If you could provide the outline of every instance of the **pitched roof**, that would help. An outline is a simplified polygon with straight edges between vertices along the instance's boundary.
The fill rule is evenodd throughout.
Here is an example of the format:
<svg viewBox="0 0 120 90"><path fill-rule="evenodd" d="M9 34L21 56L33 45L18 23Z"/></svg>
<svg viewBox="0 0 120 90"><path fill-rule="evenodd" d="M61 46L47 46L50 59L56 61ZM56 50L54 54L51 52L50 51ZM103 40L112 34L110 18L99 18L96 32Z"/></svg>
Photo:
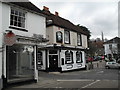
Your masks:
<svg viewBox="0 0 120 90"><path fill-rule="evenodd" d="M115 43L119 43L120 45L120 38L118 37L116 37L112 39L105 42L103 43L106 44Z"/></svg>
<svg viewBox="0 0 120 90"><path fill-rule="evenodd" d="M32 11L42 15L45 16L45 15L40 9L30 2L29 1L27 2L10 2L7 4L13 4L24 8Z"/></svg>
<svg viewBox="0 0 120 90"><path fill-rule="evenodd" d="M90 35L89 34L87 31L83 31L80 27L80 26L75 25L71 22L70 21L59 16L55 15L51 13L49 12L51 11L47 11L43 10L43 11L47 16L47 20L52 20L52 22L46 25L48 26L46 27L54 25L57 26L64 28L68 30L75 31L86 35Z"/></svg>

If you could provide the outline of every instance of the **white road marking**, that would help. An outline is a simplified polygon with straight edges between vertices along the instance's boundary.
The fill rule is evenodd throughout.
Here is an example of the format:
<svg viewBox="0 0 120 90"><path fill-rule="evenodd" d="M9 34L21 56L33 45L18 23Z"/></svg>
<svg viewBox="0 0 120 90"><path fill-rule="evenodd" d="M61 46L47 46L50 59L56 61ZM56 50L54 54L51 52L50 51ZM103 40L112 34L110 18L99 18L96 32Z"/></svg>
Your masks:
<svg viewBox="0 0 120 90"><path fill-rule="evenodd" d="M96 72L99 73L104 73L104 71L98 71L100 72Z"/></svg>
<svg viewBox="0 0 120 90"><path fill-rule="evenodd" d="M89 84L81 88L86 88L100 81L101 80L96 80L96 81Z"/></svg>
<svg viewBox="0 0 120 90"><path fill-rule="evenodd" d="M59 81L63 81L61 82L70 81L94 81L96 80L86 79L70 79L72 80L68 79L70 80L56 80Z"/></svg>

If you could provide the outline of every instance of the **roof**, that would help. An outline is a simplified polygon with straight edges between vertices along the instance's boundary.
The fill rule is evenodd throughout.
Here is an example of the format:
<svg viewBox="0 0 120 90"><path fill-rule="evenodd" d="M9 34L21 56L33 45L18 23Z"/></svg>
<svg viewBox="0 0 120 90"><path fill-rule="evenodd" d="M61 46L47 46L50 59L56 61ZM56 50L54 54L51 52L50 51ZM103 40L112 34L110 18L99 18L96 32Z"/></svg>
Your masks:
<svg viewBox="0 0 120 90"><path fill-rule="evenodd" d="M90 35L89 34L88 32L81 29L80 26L75 25L71 22L70 21L59 16L55 15L51 13L49 12L51 11L44 11L43 9L43 11L47 16L47 20L52 20L52 22L48 24L47 23L47 27L54 25L57 26L64 28L67 30L75 31L86 35Z"/></svg>
<svg viewBox="0 0 120 90"><path fill-rule="evenodd" d="M32 11L42 15L42 16L46 16L45 15L40 9L30 2L29 1L27 2L10 2L7 4L13 4L24 8Z"/></svg>
<svg viewBox="0 0 120 90"><path fill-rule="evenodd" d="M117 43L119 43L120 45L120 38L118 37L116 37L112 39L107 41L108 42L104 42L104 44Z"/></svg>

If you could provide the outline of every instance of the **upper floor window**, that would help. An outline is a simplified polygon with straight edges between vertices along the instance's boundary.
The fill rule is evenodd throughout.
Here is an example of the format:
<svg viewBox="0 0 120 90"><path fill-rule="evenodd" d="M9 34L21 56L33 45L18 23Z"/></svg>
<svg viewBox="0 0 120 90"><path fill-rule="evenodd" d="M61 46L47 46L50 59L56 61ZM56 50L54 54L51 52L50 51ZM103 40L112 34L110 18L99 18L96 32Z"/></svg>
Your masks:
<svg viewBox="0 0 120 90"><path fill-rule="evenodd" d="M82 46L82 41L81 34L78 34L77 37L77 42L79 46Z"/></svg>
<svg viewBox="0 0 120 90"><path fill-rule="evenodd" d="M73 52L71 51L66 51L65 54L65 62L66 64L70 64L73 63Z"/></svg>
<svg viewBox="0 0 120 90"><path fill-rule="evenodd" d="M63 39L62 40L63 36L62 38L62 32L58 31L57 33L56 31L56 42L62 43Z"/></svg>
<svg viewBox="0 0 120 90"><path fill-rule="evenodd" d="M24 28L25 28L25 18L26 20L25 15L26 13L20 10L11 8L10 21L10 25L15 27Z"/></svg>
<svg viewBox="0 0 120 90"><path fill-rule="evenodd" d="M76 63L82 63L83 62L82 59L82 52L77 51L76 54Z"/></svg>
<svg viewBox="0 0 120 90"><path fill-rule="evenodd" d="M66 44L69 44L70 42L70 32L65 30L64 34L64 38L66 39L64 39Z"/></svg>

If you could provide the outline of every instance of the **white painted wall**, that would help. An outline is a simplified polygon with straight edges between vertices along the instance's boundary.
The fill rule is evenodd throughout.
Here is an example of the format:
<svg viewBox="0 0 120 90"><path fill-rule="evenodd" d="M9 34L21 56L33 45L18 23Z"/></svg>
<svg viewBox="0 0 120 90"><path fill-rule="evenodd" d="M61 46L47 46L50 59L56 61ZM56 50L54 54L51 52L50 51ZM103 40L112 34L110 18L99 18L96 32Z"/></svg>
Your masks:
<svg viewBox="0 0 120 90"><path fill-rule="evenodd" d="M82 34L81 36L82 38L82 47L84 48L88 48L88 45L87 36Z"/></svg>
<svg viewBox="0 0 120 90"><path fill-rule="evenodd" d="M109 45L111 44L104 44L105 55L110 54L112 54L111 50L109 49ZM113 51L116 50L117 50L117 44L112 44Z"/></svg>
<svg viewBox="0 0 120 90"><path fill-rule="evenodd" d="M45 19L46 21L45 17L39 15L29 12L25 11L27 12L26 17L26 28L28 31L29 32L25 32L9 28L10 24L10 13L11 9L9 5L5 4L4 3L2 10L3 19L2 17L3 24L1 25L3 26L2 29L5 33L5 30L11 30L17 35L25 36L29 36L30 37L34 35L32 34L40 34L44 36L45 38L46 36L46 28Z"/></svg>
<svg viewBox="0 0 120 90"><path fill-rule="evenodd" d="M82 54L82 57L83 63L76 63L76 52L78 51L71 50L73 53L73 62L75 63L71 64L65 64L65 51L67 50L61 50L60 55L60 62L63 57L64 59L64 65L61 65L62 69L62 71L74 70L75 69L85 68L85 63L86 65L85 58L85 53L82 51L81 50ZM60 63L62 63L61 61ZM72 68L70 68L71 66ZM81 67L81 65L82 65L82 66ZM72 66L73 66L74 67L72 67Z"/></svg>

